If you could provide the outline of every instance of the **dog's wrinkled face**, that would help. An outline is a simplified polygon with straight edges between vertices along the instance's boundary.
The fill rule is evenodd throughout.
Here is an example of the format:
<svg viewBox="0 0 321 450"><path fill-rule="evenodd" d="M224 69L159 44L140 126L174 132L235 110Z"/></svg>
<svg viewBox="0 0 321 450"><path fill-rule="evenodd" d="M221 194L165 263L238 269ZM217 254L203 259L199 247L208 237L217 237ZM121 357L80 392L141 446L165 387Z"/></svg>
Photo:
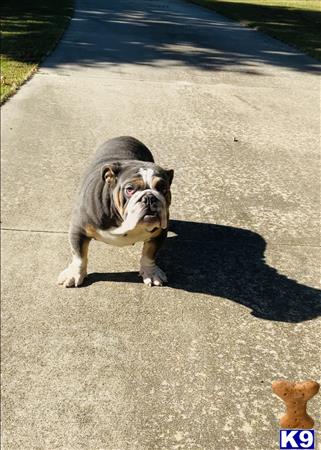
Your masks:
<svg viewBox="0 0 321 450"><path fill-rule="evenodd" d="M111 189L111 197L113 206L121 220L120 226L113 231L113 234L123 234L140 226L147 231L152 232L158 229L166 229L168 225L168 210L171 200L170 187L173 177L173 170L165 170L158 166L152 163L143 163L137 166L137 162L122 162L104 166L102 170L103 177Z"/></svg>

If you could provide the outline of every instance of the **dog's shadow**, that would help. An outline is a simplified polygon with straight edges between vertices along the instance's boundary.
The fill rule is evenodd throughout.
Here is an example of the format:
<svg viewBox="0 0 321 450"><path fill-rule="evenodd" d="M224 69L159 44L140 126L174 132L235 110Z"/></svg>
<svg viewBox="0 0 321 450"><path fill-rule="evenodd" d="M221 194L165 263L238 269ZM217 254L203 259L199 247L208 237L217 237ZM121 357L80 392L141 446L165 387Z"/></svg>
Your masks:
<svg viewBox="0 0 321 450"><path fill-rule="evenodd" d="M266 242L260 235L247 230L225 226L174 220L170 224L170 230L177 235L168 239L158 258L159 264L167 274L169 279L168 286L175 289L216 296L228 299L241 304L251 309L251 314L262 319L296 323L315 318L321 315L321 291L298 283L294 280L288 278L266 264L264 258ZM88 275L85 282L86 286L98 281L110 281L136 283L141 282L136 271L122 273L93 273Z"/></svg>

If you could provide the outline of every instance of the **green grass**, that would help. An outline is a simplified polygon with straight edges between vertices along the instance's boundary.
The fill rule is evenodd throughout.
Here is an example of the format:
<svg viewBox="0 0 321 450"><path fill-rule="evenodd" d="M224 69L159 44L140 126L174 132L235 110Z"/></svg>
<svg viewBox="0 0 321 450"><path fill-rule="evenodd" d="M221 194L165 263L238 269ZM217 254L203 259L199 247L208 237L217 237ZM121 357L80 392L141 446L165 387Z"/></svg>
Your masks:
<svg viewBox="0 0 321 450"><path fill-rule="evenodd" d="M1 104L14 93L23 82L30 77L37 68L42 59L52 50L61 36L68 23L73 11L73 0L2 0L1 9Z"/></svg>
<svg viewBox="0 0 321 450"><path fill-rule="evenodd" d="M191 2L196 3L214 10L219 13L238 21L246 25L257 29L297 48L317 59L321 61L321 0L190 0Z"/></svg>

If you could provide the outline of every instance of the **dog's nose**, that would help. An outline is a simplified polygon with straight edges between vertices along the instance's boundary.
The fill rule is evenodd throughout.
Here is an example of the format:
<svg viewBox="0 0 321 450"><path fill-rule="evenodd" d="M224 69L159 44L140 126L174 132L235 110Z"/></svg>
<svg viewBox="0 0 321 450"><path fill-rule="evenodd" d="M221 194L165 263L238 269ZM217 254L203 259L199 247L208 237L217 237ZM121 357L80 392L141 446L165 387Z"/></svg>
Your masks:
<svg viewBox="0 0 321 450"><path fill-rule="evenodd" d="M152 209L156 206L157 200L157 199L152 193L148 192L143 196L141 200L145 205L151 209Z"/></svg>

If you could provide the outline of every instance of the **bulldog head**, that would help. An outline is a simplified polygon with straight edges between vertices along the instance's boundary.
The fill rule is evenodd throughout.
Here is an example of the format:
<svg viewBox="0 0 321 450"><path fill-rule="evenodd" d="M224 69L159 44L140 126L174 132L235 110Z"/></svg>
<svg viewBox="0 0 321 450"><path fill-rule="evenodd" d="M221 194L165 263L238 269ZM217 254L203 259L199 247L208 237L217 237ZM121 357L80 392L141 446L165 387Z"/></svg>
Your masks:
<svg viewBox="0 0 321 450"><path fill-rule="evenodd" d="M111 196L112 207L120 220L120 225L113 230L113 234L123 234L140 227L150 232L168 228L169 209L171 198L170 188L174 172L173 170L165 170L153 163L132 161L126 161L104 165L102 169L102 177L110 190Z"/></svg>

